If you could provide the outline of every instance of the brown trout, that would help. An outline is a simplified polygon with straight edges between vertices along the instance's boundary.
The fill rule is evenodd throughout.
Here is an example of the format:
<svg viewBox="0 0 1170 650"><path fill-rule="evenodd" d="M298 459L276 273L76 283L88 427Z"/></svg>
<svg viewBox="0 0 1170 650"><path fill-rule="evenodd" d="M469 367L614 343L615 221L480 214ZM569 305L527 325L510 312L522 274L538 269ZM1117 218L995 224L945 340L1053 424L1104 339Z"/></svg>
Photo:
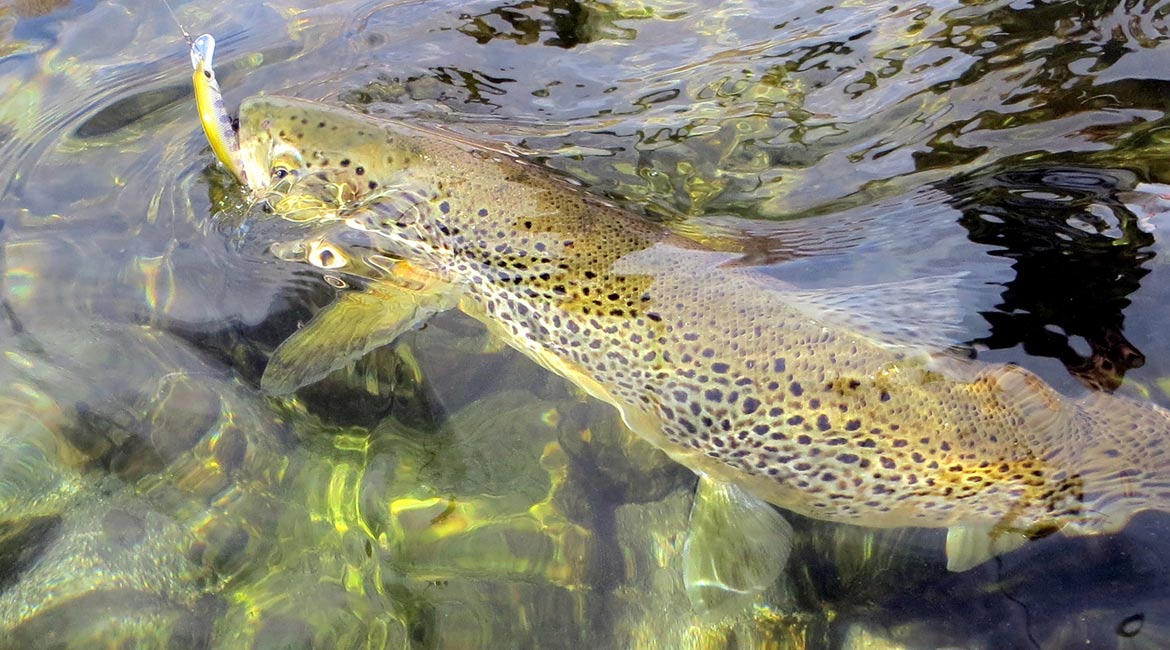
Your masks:
<svg viewBox="0 0 1170 650"><path fill-rule="evenodd" d="M339 299L349 315L332 320L356 342L346 351L314 350L312 323L277 351L263 381L267 391L288 392L330 370L323 356L358 353L387 341L429 314L454 306L481 321L513 347L617 409L631 429L699 473L740 486L773 504L814 518L871 527L948 527L948 553L974 542L975 557L950 562L961 569L1031 538L1059 530L1074 535L1118 531L1138 510L1170 510L1170 474L1164 452L1170 413L1157 406L1101 393L1066 398L1025 369L940 356L898 342L897 328L855 327L839 298L791 289L757 271L727 263L734 259L597 199L551 173L520 160L499 146L300 100L263 96L245 101L240 114L240 155L249 187L277 213L295 222L330 223L368 236L369 248L347 251L388 272L381 290L406 295L395 307L369 292ZM925 281L874 288L891 301L932 287ZM327 267L339 257L318 245L318 265Z"/></svg>

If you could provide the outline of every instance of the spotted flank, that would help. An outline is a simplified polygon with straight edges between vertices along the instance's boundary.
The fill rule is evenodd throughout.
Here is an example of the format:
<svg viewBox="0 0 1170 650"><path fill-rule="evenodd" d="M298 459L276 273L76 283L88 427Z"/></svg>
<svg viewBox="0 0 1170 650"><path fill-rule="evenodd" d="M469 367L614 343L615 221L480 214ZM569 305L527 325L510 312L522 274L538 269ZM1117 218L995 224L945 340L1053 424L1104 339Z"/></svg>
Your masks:
<svg viewBox="0 0 1170 650"><path fill-rule="evenodd" d="M214 38L208 33L195 38L191 45L190 56L194 72L192 77L199 117L210 145L217 159L229 169L241 182L245 182L239 157L239 142L232 118L228 113L212 67L215 44Z"/></svg>
<svg viewBox="0 0 1170 650"><path fill-rule="evenodd" d="M948 310L926 309L921 297L944 301L957 279L944 277L836 292L796 291L715 251L584 194L564 181L509 154L456 135L363 116L307 101L264 96L245 101L240 112L241 162L248 184L279 216L364 233L361 247L338 244L358 272L395 294L443 293L427 306L456 305L530 358L618 409L630 428L705 477L732 483L775 505L818 519L876 527L947 527L951 567L959 570L1055 530L1074 535L1116 531L1141 509L1170 510L1170 474L1166 454L1170 415L1160 407L1102 393L1065 397L1024 369L935 355L946 322L881 322L894 316L946 321ZM321 375L323 357L344 337L350 351L370 348L354 337L385 343L420 315L413 311L394 323L379 315L365 334L355 331L357 301L349 299L337 311L351 325L331 327L328 308L278 363L280 378L265 388L286 393ZM419 282L405 283L385 260L402 260ZM301 375L295 368L298 354L312 360Z"/></svg>

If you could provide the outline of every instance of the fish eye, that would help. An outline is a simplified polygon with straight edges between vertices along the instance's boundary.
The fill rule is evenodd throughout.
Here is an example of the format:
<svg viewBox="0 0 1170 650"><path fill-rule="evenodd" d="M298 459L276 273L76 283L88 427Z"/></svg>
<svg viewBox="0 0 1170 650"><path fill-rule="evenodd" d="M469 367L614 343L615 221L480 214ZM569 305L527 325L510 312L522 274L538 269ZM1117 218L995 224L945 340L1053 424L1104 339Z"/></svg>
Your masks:
<svg viewBox="0 0 1170 650"><path fill-rule="evenodd" d="M289 170L285 168L281 167L274 167L271 173L271 176L276 179L279 180L283 179L288 176Z"/></svg>

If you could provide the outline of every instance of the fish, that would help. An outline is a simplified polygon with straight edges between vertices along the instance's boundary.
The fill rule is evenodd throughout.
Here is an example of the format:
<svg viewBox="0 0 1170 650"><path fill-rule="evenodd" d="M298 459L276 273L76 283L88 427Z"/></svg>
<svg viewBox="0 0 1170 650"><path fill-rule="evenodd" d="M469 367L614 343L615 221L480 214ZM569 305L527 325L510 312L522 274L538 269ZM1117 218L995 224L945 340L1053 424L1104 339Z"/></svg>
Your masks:
<svg viewBox="0 0 1170 650"><path fill-rule="evenodd" d="M447 130L388 120L302 99L258 95L242 102L239 119L239 158L246 186L268 213L331 233L328 243L305 247L323 267L345 256L344 268L372 277L373 292L346 292L274 352L260 384L269 394L287 394L445 309L456 308L478 320L510 346L619 411L627 427L703 477L736 486L766 503L812 518L873 528L909 527L946 528L947 568L959 571L1056 531L1073 536L1116 532L1142 510L1170 511L1170 482L1165 443L1170 433L1170 412L1157 405L1102 392L1065 396L1022 366L988 363L945 352L953 309L933 309L962 279L950 276L821 291L801 290L737 262L734 252L712 248L589 194L571 180L523 159L515 150Z"/></svg>

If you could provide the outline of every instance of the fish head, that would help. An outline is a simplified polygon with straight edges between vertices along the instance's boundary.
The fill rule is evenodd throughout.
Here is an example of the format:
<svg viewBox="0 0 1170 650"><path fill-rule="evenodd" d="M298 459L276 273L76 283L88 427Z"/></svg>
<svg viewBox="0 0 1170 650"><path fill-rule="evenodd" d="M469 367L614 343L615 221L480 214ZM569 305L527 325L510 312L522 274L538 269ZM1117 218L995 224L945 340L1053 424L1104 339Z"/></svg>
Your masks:
<svg viewBox="0 0 1170 650"><path fill-rule="evenodd" d="M260 95L243 101L239 117L240 157L246 180L255 200L265 202L272 212L290 221L312 224L343 220L350 228L372 234L380 251L411 260L445 254L437 237L438 225L423 217L434 212L433 173L428 173L425 139L401 124L306 100Z"/></svg>
<svg viewBox="0 0 1170 650"><path fill-rule="evenodd" d="M240 109L239 128L241 162L248 187L257 200L267 200L278 213L293 218L298 211L317 218L357 205L383 190L382 183L407 166L407 156L399 156L400 164L396 165L391 134L374 119L351 111L305 100L259 95L245 100Z"/></svg>

